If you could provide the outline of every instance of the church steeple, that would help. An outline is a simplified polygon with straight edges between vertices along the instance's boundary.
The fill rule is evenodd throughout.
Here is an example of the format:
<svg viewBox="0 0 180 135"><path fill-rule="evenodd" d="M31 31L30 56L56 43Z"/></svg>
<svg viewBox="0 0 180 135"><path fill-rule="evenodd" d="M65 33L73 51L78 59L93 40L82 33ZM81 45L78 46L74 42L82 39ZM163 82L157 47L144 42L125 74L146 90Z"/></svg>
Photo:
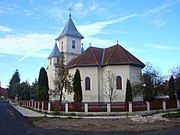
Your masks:
<svg viewBox="0 0 180 135"><path fill-rule="evenodd" d="M56 40L58 40L64 37L65 36L70 36L82 39L84 38L79 32L76 27L74 23L71 18L71 12L69 15L69 18L63 30Z"/></svg>
<svg viewBox="0 0 180 135"><path fill-rule="evenodd" d="M69 10L69 18L71 18L71 12L72 8L71 7L67 10Z"/></svg>
<svg viewBox="0 0 180 135"><path fill-rule="evenodd" d="M82 44L81 49L81 53L85 52L84 51L83 45L84 45L82 42L81 46Z"/></svg>
<svg viewBox="0 0 180 135"><path fill-rule="evenodd" d="M61 54L58 48L57 43L55 43L54 47L51 53L48 58L49 59L51 59L53 57L60 57Z"/></svg>
<svg viewBox="0 0 180 135"><path fill-rule="evenodd" d="M75 25L72 19L71 14L71 10L72 10L70 7L69 12L70 10L69 14L69 18L63 30L56 40L58 43L59 50L64 53L65 60L65 64L66 64L81 54L81 41L84 37L80 34Z"/></svg>

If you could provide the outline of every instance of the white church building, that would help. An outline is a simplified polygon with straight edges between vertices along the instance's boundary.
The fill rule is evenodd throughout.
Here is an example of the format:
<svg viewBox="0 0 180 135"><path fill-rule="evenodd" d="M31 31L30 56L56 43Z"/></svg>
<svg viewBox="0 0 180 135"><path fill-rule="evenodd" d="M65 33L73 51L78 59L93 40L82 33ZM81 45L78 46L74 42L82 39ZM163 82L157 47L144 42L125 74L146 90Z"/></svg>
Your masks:
<svg viewBox="0 0 180 135"><path fill-rule="evenodd" d="M111 46L107 48L100 48L91 46L84 51L81 41L84 37L79 33L72 19L70 14L67 22L63 30L60 35L56 38L56 42L54 47L51 53L48 58L48 72L47 70L50 90L55 88L54 83L56 72L59 57L61 56L61 52L63 52L65 59L65 64L68 69L70 74L74 75L76 70L79 69L81 77L81 82L83 97L83 102L109 102L109 99L105 93L106 77L107 71L109 71L116 75L116 89L115 87L116 93L116 97L112 102L121 102L125 101L126 87L127 78L132 83L138 80L139 76L142 72L142 70L145 66L144 64L129 52L117 43L116 45ZM73 102L73 94L68 94L64 91L63 99L64 101ZM59 96L54 97L50 96L51 101L55 100L59 100Z"/></svg>

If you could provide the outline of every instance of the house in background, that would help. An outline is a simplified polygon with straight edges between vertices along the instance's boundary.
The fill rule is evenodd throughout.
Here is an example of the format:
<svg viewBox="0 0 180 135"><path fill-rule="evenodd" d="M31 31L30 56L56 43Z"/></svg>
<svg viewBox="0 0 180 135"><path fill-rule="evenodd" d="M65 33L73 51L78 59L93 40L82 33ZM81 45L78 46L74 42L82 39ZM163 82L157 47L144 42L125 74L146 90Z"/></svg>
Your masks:
<svg viewBox="0 0 180 135"><path fill-rule="evenodd" d="M112 101L117 102L121 102L125 101L126 83L128 78L132 83L138 80L139 76L142 72L142 70L145 66L144 64L129 52L117 43L116 45L111 46L107 48L100 48L91 46L84 51L83 47L81 45L81 39L85 38L78 32L78 31L72 20L71 15L69 15L69 18L62 32L58 37L56 41L55 45L48 59L48 73L49 85L50 89L55 89L53 80L55 80L56 76L57 66L56 66L59 62L59 58L61 55L61 51L64 54L66 67L69 69L69 73L73 75L75 74L76 69L79 69L82 81L81 82L83 97L83 102L109 102L109 99L105 93L105 88L104 87L106 84L106 75L107 71L111 71L116 77L116 98ZM64 91L64 100L69 102L73 101L73 94L69 94ZM50 100L59 100L59 95L54 97L50 97Z"/></svg>
<svg viewBox="0 0 180 135"><path fill-rule="evenodd" d="M5 98L7 96L7 92L6 89L1 87L1 81L0 83L0 98Z"/></svg>

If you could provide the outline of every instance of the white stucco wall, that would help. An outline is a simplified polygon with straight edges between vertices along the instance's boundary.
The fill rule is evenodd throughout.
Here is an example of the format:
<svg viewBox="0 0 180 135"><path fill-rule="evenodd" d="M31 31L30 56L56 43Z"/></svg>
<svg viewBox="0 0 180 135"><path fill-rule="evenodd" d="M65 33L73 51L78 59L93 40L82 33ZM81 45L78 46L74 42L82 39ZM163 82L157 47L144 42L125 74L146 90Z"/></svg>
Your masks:
<svg viewBox="0 0 180 135"><path fill-rule="evenodd" d="M63 51L65 56L65 64L67 64L71 60L76 57L80 54L81 54L81 39L79 38L68 36L64 36L64 37L58 40L58 46L61 52L62 51ZM72 43L73 39L75 42L75 48L72 48ZM62 41L63 43L63 48L62 45ZM68 54L69 53L71 54Z"/></svg>
<svg viewBox="0 0 180 135"><path fill-rule="evenodd" d="M126 82L128 78L129 80L129 66L127 65L118 65L116 66L107 66L102 69L103 73L103 78L104 80L102 86L105 86L104 82L106 78L106 73L107 71L111 71L114 75L119 76L121 76L122 80L122 89L120 90L116 90L116 98L112 101L115 102L121 102L125 101L126 86ZM104 87L102 87L101 96L102 101L106 102L108 101L109 103L109 97L108 99L106 93L105 95L105 91Z"/></svg>
<svg viewBox="0 0 180 135"><path fill-rule="evenodd" d="M54 85L53 81L55 78L55 74L54 70L55 70L54 62L57 62L55 58L50 58L52 59L48 59L48 67L47 72L48 78L49 88L50 90L54 89ZM51 100L54 98L51 96L49 96L49 99Z"/></svg>
<svg viewBox="0 0 180 135"><path fill-rule="evenodd" d="M105 87L106 73L108 70L113 72L116 76L121 76L122 80L122 89L120 90L116 90L116 98L112 101L115 102L124 102L125 100L126 87L127 79L128 79L133 82L135 79L136 81L138 77L137 77L141 72L141 68L127 65L121 65L117 66L109 66L98 68L100 67L80 67L78 68L80 71L82 82L81 82L83 97L83 102L109 102L109 99L105 93ZM91 90L85 90L85 78L88 77L91 79ZM66 100L71 101L73 101L73 94L71 95L66 95ZM72 74L73 75L74 75L77 68L73 68L68 71Z"/></svg>
<svg viewBox="0 0 180 135"><path fill-rule="evenodd" d="M137 80L141 72L141 68L127 65L118 65L120 66L115 66L97 67L78 67L78 68L80 71L81 79L82 79L81 83L83 96L83 102L109 102L109 99L105 93L105 87L106 73L108 70L112 72L117 76L121 76L122 80L122 89L120 90L116 90L116 98L112 101L115 102L124 102L125 100L126 87L127 79L128 79L132 82ZM91 90L85 90L85 78L88 77L91 79ZM73 93L71 94L67 94L65 91L64 95L65 99L62 100L73 102ZM68 70L71 75L74 75L77 68L73 68ZM55 100L59 100L59 96L52 98ZM51 81L50 86L52 89L54 86L54 85ZM139 98L135 100L141 100L141 97L139 97ZM52 76L54 75L52 72Z"/></svg>
<svg viewBox="0 0 180 135"><path fill-rule="evenodd" d="M142 69L140 67L132 66L130 68L130 76L131 86L135 85L133 84L139 82L139 79L142 74ZM143 101L143 95L139 95L135 97L132 99L135 101Z"/></svg>
<svg viewBox="0 0 180 135"><path fill-rule="evenodd" d="M81 80L82 80L81 82L83 97L83 102L98 102L98 67L79 67L78 69L80 70ZM85 90L85 78L88 77L89 77L91 82L90 89L91 90ZM66 100L71 101L73 101L73 94L71 95L67 95L66 93ZM70 69L69 72L70 74L74 75L77 68L72 68L74 69Z"/></svg>
<svg viewBox="0 0 180 135"><path fill-rule="evenodd" d="M134 66L130 66L130 77L131 83L138 82L139 80L139 78L142 73L142 69L139 67Z"/></svg>

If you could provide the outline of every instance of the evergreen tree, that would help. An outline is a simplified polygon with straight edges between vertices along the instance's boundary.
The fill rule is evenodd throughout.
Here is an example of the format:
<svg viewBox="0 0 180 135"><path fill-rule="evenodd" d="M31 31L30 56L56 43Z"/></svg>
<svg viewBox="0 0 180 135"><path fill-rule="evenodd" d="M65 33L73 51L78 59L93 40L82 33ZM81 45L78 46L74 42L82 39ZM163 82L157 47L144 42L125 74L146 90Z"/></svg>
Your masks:
<svg viewBox="0 0 180 135"><path fill-rule="evenodd" d="M82 94L81 79L80 72L77 68L75 74L73 81L73 85L74 97L74 102L82 102L83 99Z"/></svg>
<svg viewBox="0 0 180 135"><path fill-rule="evenodd" d="M34 83L33 81L32 83L30 91L30 99L35 99L36 100L35 92L37 91L38 87L38 82L36 78L35 79Z"/></svg>
<svg viewBox="0 0 180 135"><path fill-rule="evenodd" d="M127 79L126 88L126 97L125 101L128 102L132 102L132 89L131 84L129 79Z"/></svg>
<svg viewBox="0 0 180 135"><path fill-rule="evenodd" d="M175 92L175 81L172 75L169 80L169 99L176 99Z"/></svg>
<svg viewBox="0 0 180 135"><path fill-rule="evenodd" d="M49 100L49 96L48 92L49 88L48 81L47 73L44 67L43 66L40 70L38 81L38 88L36 92L36 96L38 101L48 101Z"/></svg>
<svg viewBox="0 0 180 135"><path fill-rule="evenodd" d="M20 75L18 70L17 68L11 79L10 80L8 88L8 97L12 99L16 98L15 97L15 96L19 96L19 90L18 85L20 82Z"/></svg>
<svg viewBox="0 0 180 135"><path fill-rule="evenodd" d="M20 99L25 100L30 100L30 85L28 81L25 81L19 84L20 92Z"/></svg>

